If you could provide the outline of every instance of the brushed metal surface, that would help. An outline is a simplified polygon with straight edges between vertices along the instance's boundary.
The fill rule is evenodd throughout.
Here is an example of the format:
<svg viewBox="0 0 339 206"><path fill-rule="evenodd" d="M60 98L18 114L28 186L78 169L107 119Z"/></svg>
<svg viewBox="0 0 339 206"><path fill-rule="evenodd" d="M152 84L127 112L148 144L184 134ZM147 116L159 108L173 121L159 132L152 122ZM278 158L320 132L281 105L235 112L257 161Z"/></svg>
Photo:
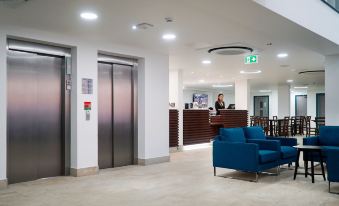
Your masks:
<svg viewBox="0 0 339 206"><path fill-rule="evenodd" d="M63 161L64 156L62 116L63 94L61 85L63 76L62 72L65 59L57 57L37 55L30 53L14 51L8 51L7 63L8 73L8 175L8 179L9 183L13 183L32 180L40 178L63 175L65 166Z"/></svg>
<svg viewBox="0 0 339 206"><path fill-rule="evenodd" d="M113 167L113 68L111 64L99 63L98 66L98 155L99 167L100 169L109 168Z"/></svg>
<svg viewBox="0 0 339 206"><path fill-rule="evenodd" d="M113 106L114 122L113 135L114 167L123 166L133 164L133 147L134 149L133 140L133 122L132 118L133 112L132 73L132 67L127 65L123 65L113 64L113 97L114 101Z"/></svg>
<svg viewBox="0 0 339 206"><path fill-rule="evenodd" d="M133 72L137 74L135 66L118 64L111 61L103 62L98 60L98 112L98 145L99 169L129 165L134 163L135 156L137 149L137 143L134 139L137 132L134 118L137 106L134 100L137 94L134 91L136 86L135 82L137 78L133 77Z"/></svg>

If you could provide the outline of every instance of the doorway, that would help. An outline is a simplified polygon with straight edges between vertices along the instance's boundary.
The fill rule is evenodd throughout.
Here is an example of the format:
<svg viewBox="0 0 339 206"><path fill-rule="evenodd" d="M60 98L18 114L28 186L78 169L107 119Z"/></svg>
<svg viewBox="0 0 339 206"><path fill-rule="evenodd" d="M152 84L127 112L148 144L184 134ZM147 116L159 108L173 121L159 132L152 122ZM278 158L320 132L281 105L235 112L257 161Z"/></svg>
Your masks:
<svg viewBox="0 0 339 206"><path fill-rule="evenodd" d="M69 175L70 155L69 149L70 143L69 130L70 92L66 87L66 81L70 80L70 76L66 72L66 56L70 56L70 51L67 49L31 43L8 39L7 62L7 119L8 123L7 130L7 177L10 184L54 176Z"/></svg>
<svg viewBox="0 0 339 206"><path fill-rule="evenodd" d="M295 116L307 116L307 95L296 95L295 98Z"/></svg>
<svg viewBox="0 0 339 206"><path fill-rule="evenodd" d="M254 116L267 117L269 116L269 96L254 96Z"/></svg>
<svg viewBox="0 0 339 206"><path fill-rule="evenodd" d="M136 135L136 126L135 122L136 116L136 106L135 102L136 98L135 78L136 66L136 61L107 56L105 55L99 55L98 70L98 148L99 168L101 169L124 166L134 164L137 146Z"/></svg>
<svg viewBox="0 0 339 206"><path fill-rule="evenodd" d="M316 116L319 117L325 117L325 93L317 93L316 96Z"/></svg>

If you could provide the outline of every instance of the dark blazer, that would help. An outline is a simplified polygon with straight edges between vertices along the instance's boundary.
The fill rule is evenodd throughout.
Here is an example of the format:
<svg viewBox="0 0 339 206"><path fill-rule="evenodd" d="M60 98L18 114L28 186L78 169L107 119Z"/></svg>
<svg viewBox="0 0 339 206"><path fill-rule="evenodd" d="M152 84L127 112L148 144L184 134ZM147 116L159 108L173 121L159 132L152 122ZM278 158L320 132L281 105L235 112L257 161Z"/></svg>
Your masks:
<svg viewBox="0 0 339 206"><path fill-rule="evenodd" d="M221 109L225 109L225 103L223 102L220 104L217 100L215 103L215 108L217 112L217 115L221 114L220 113L219 109L220 110Z"/></svg>

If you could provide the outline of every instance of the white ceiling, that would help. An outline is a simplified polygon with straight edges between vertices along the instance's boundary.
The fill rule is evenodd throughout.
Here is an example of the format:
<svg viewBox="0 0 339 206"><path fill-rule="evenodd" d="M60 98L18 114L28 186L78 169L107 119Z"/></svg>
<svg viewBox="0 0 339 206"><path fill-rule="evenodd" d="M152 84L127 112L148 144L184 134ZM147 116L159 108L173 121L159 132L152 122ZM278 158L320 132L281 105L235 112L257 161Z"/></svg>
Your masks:
<svg viewBox="0 0 339 206"><path fill-rule="evenodd" d="M212 84L221 83L233 83L235 79L242 78L251 79L251 84L255 87L263 89L269 86L280 84L285 84L287 79L295 79L295 85L318 84L324 84L324 74L302 76L297 73L306 70L316 70L323 69L325 54L339 53L339 46L297 25L249 0L132 0L31 0L20 5L10 6L4 3L0 3L0 24L16 25L53 32L63 33L67 35L79 35L90 40L101 39L116 43L159 51L170 55L170 70L180 69L184 70L184 86L191 87L210 88ZM233 43L237 42L248 44L259 50L259 64L253 65L244 65L244 56L218 56L210 55L203 48ZM96 22L84 22L78 15L83 11L94 11L100 16ZM147 30L132 31L131 25L142 22L152 23L154 27ZM161 35L166 32L174 32L178 38L173 42L165 42L161 39ZM239 70L253 70L258 69L264 71L260 74L252 75L240 75ZM275 55L281 52L287 52L289 57L285 59L278 59ZM213 63L207 66L200 63L204 59L211 59ZM164 21L164 17L173 17L174 23L168 23ZM203 79L206 83L198 83ZM281 65L288 65L288 67L281 67ZM271 47L266 45L272 43Z"/></svg>

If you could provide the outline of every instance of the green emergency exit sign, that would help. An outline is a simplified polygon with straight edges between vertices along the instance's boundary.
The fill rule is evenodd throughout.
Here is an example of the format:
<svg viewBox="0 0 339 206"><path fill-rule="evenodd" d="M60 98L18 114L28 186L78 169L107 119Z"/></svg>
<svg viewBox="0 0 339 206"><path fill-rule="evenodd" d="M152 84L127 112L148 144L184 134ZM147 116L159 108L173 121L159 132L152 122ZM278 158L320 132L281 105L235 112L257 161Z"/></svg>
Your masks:
<svg viewBox="0 0 339 206"><path fill-rule="evenodd" d="M246 56L244 60L245 62L245 64L253 64L258 63L258 55L250 55Z"/></svg>

